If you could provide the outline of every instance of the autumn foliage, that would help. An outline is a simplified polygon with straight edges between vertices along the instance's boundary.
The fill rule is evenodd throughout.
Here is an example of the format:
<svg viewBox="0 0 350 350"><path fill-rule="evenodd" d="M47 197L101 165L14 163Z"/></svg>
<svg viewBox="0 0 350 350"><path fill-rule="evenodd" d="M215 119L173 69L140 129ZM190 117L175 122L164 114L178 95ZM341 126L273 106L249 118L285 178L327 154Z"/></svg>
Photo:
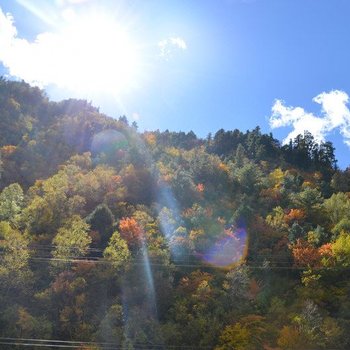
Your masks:
<svg viewBox="0 0 350 350"><path fill-rule="evenodd" d="M121 236L128 244L130 247L139 246L142 242L144 238L143 232L142 228L134 218L126 217L125 217L120 220L119 224L119 228Z"/></svg>
<svg viewBox="0 0 350 350"><path fill-rule="evenodd" d="M288 214L284 218L287 224L290 224L294 222L302 222L305 218L306 214L305 214L304 210L300 209L291 209Z"/></svg>
<svg viewBox="0 0 350 350"><path fill-rule="evenodd" d="M297 267L308 267L317 268L321 267L321 255L319 249L315 248L308 242L301 239L298 239L295 244L291 247L295 265Z"/></svg>
<svg viewBox="0 0 350 350"><path fill-rule="evenodd" d="M32 346L51 346L48 340L82 349L228 349L247 350L274 349L279 350L350 349L349 303L350 231L350 170L337 170L333 145L328 142L317 142L308 131L283 145L270 134L263 134L259 127L246 131L221 129L205 138L199 138L192 132L153 131L141 132L124 117L118 119L107 117L85 100L50 101L44 92L25 83L0 79L0 339L41 340ZM94 146L98 138L104 142L100 151ZM117 142L102 135L119 134ZM17 346L12 343L5 347L10 350Z"/></svg>

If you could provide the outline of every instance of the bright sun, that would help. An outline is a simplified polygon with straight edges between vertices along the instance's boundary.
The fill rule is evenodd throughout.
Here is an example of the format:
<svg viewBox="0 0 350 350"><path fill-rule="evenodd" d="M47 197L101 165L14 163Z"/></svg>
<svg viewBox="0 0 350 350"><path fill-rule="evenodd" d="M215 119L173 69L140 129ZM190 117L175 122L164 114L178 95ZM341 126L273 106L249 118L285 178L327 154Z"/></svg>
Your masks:
<svg viewBox="0 0 350 350"><path fill-rule="evenodd" d="M139 74L140 62L139 50L124 28L119 25L114 19L106 15L98 15L98 14L75 18L65 24L56 37L59 41L59 50L53 50L60 55L60 63L57 68L61 70L59 74L67 86L74 90L87 93L102 93L106 92L118 95L121 91L125 91L137 84L137 75Z"/></svg>

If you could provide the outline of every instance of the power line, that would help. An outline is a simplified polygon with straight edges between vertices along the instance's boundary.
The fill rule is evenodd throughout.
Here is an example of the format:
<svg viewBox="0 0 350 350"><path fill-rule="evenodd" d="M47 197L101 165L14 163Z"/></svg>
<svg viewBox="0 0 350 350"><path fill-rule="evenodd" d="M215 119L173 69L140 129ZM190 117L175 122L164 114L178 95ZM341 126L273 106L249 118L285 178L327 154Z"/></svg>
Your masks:
<svg viewBox="0 0 350 350"><path fill-rule="evenodd" d="M236 261L231 261L224 266L215 265L215 262L208 261L204 262L198 261L198 263L189 263L189 258L200 259L200 254L182 254L181 258L173 258L168 264L162 263L165 259L162 257L156 257L148 256L146 259L150 261L145 263L145 258L140 257L128 262L129 265L143 265L147 264L151 266L168 266L170 265L176 267L195 267L210 268L225 269L232 265L239 263L243 257L238 257ZM105 259L100 256L79 256L69 255L64 258L57 258L50 256L33 256L29 257L29 261L43 262L48 261L73 263L84 262L83 263L113 265L113 262ZM254 258L263 258L267 261L270 257L271 261L266 262L279 265L245 265L245 266L251 269L260 269L264 270L275 269L304 270L308 267L289 266L293 263L291 260L274 259L276 255L270 254L255 254ZM59 247L73 249L77 246L69 247L54 245L39 245L37 250L48 250L52 247ZM313 267L314 270L339 270L339 267ZM232 257L232 254L221 254L217 257ZM94 251L103 252L103 249L93 248L87 248ZM20 245L18 246L9 246L13 248L20 247L26 247ZM0 251L0 256L7 253L4 251Z"/></svg>
<svg viewBox="0 0 350 350"><path fill-rule="evenodd" d="M80 347L86 345L95 345L103 348L103 350L116 349L121 349L125 348L124 345L114 342L98 342L74 341L64 340L42 339L26 338L22 338L0 337L0 344L29 346L50 347L60 347L73 348ZM181 345L162 344L142 343L133 342L131 343L139 349L145 349L164 348L165 346L169 349L212 349L208 346L203 346Z"/></svg>
<svg viewBox="0 0 350 350"><path fill-rule="evenodd" d="M35 347L33 346L37 347L56 348L74 348L76 349L82 346L76 345L68 345L50 344L31 343L17 342L0 342L1 345L10 345L23 346L28 347L26 346ZM110 350L114 349L112 348L110 348ZM106 348L105 350L107 350Z"/></svg>
<svg viewBox="0 0 350 350"><path fill-rule="evenodd" d="M80 249L82 248L78 246L74 246L52 245L39 245L35 248L29 247L25 245L11 245L10 248L27 248L30 250L35 250L33 251L40 250L50 250L53 248L63 248L71 250L77 249L76 248ZM181 253L181 258L188 257L197 258L201 256L210 256L215 254L192 253L192 254ZM274 258L277 254L261 254L257 253L259 254L254 254L254 257ZM101 252L105 251L103 249L95 248L87 248L83 250L90 251ZM219 254L220 257L231 257L234 255L232 254ZM4 251L0 251L0 254L4 253ZM180 260L177 258L175 258L175 260ZM149 257L153 259L155 258L153 257Z"/></svg>
<svg viewBox="0 0 350 350"><path fill-rule="evenodd" d="M154 266L163 266L186 267L199 267L203 268L226 269L232 265L236 264L240 262L239 260L230 262L223 266L219 266L212 262L201 263L201 262L192 264L186 263L176 263L169 261L169 263L167 264L159 262L153 262L152 257L148 257L149 262L145 262L145 259L139 259L132 261L126 263L130 265L141 266L145 265ZM114 265L114 263L100 257L70 256L63 258L33 256L27 259L31 261L43 262L50 261L57 262L76 263L83 262L89 264ZM247 268L254 269L268 270L273 269L306 270L308 267L289 266L292 262L281 260L281 261L275 260L271 263L284 264L288 266L281 266L257 265L245 265ZM343 269L338 267L313 267L314 270L338 270ZM181 261L188 262L188 259L176 260ZM161 256L158 260L162 261ZM0 252L0 255L4 253L5 252Z"/></svg>
<svg viewBox="0 0 350 350"><path fill-rule="evenodd" d="M40 263L44 263L48 261L52 261L66 263L70 262L73 263L83 262L93 264L109 265L113 265L113 262L104 260L75 259L48 258L33 257L28 259ZM265 270L298 270L302 271L308 269L307 267L287 266L275 266L249 265L245 265L248 269ZM231 265L235 264L235 262L231 262L233 263L226 266L217 266L210 264L175 264L171 263L171 266L177 267L206 268L219 269L223 270L228 268ZM150 262L149 263L143 262L128 262L129 265L140 266L148 265L151 266L169 266L169 264L156 263ZM325 267L315 268L313 269L317 271L322 270L340 270L339 268ZM343 270L347 268L341 269Z"/></svg>

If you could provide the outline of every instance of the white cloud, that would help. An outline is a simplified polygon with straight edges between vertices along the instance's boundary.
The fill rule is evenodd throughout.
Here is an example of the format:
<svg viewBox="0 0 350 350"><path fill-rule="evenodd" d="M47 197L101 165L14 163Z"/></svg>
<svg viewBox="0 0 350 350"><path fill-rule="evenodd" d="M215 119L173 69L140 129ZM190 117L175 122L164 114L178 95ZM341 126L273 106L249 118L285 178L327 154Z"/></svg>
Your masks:
<svg viewBox="0 0 350 350"><path fill-rule="evenodd" d="M82 0L57 0L56 6L61 5L61 9L55 12L55 16L48 16L29 0L15 0L20 4L47 23L55 23L50 25L48 31L38 34L33 41L19 37L12 15L4 13L0 6L0 64L7 68L9 76L22 79L29 83L40 87L55 86L80 97L93 99L98 95L108 94L116 98L133 89L140 87L146 74L144 69L146 65L143 46L129 35L129 27L130 23L119 20L113 14L96 11L86 11L81 13L70 6L64 6L86 2ZM183 38L174 36L166 38L158 43L159 55L166 60L187 49L187 44Z"/></svg>
<svg viewBox="0 0 350 350"><path fill-rule="evenodd" d="M170 38L170 40L171 44L172 44L183 50L187 49L187 45L185 41L181 38L177 37L173 38Z"/></svg>
<svg viewBox="0 0 350 350"><path fill-rule="evenodd" d="M2 47L2 51L4 51L10 47L13 38L16 36L17 32L14 26L13 25L13 17L9 14L5 14L0 10L0 29L1 27L0 34L0 50Z"/></svg>
<svg viewBox="0 0 350 350"><path fill-rule="evenodd" d="M107 93L117 97L120 91L125 91L137 83L136 79L139 73L139 58L136 46L127 33L111 16L100 14L80 17L73 21L61 21L62 27L52 31L39 34L33 42L18 37L13 18L10 14L4 14L0 7L0 61L8 70L10 76L20 78L31 84L41 87L52 85L74 92L78 92L81 96L94 96L94 93Z"/></svg>
<svg viewBox="0 0 350 350"><path fill-rule="evenodd" d="M54 81L52 75L55 75L57 60L55 56L59 42L59 38L51 33L43 33L37 36L36 41L30 44L27 40L18 38L16 29L13 22L13 17L9 14L5 14L0 10L0 60L9 70L10 75L23 79L33 84L40 85Z"/></svg>
<svg viewBox="0 0 350 350"><path fill-rule="evenodd" d="M165 39L158 42L158 46L160 50L160 56L168 60L170 58L171 58L175 50L185 50L187 49L187 45L184 39L183 39L179 37L172 37Z"/></svg>
<svg viewBox="0 0 350 350"><path fill-rule="evenodd" d="M306 130L312 133L316 140L319 142L325 141L327 134L334 130L338 130L342 135L346 144L350 147L350 111L347 105L349 101L349 97L344 91L334 90L329 92L324 92L315 97L313 101L321 105L321 113L319 116L306 112L302 107L292 107L286 106L282 100L276 100L272 108L272 114L269 121L271 128L276 128L290 126L294 128L283 141L284 144L288 143L290 139L294 139L299 134L303 134Z"/></svg>

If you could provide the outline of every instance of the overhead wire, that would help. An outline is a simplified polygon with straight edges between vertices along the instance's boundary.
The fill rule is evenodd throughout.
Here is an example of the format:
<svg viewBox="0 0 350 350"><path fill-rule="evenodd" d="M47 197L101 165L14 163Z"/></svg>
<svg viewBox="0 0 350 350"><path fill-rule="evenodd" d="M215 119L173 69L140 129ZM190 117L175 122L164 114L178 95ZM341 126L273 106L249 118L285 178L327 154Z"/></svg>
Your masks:
<svg viewBox="0 0 350 350"><path fill-rule="evenodd" d="M40 263L45 263L48 261L62 262L66 262L76 263L81 262L93 264L98 264L113 265L113 262L104 260L75 259L50 258L33 257L28 259ZM307 269L307 267L287 266L274 266L252 265L245 265L248 269L267 270L300 270L302 271ZM181 267L202 268L219 269L223 270L228 268L231 265L225 266L218 266L210 264L205 264L201 263L195 264L177 264L171 263L171 266L177 267ZM128 264L136 266L144 266L147 262L128 262ZM169 264L148 262L147 265L154 266L169 266ZM320 268L315 268L315 270L325 270L338 269L340 268L325 267Z"/></svg>
<svg viewBox="0 0 350 350"><path fill-rule="evenodd" d="M125 349L125 345L115 342L95 342L64 340L45 339L25 338L4 337L0 337L0 344L13 345L31 346L48 347L57 347L75 348L85 346L100 346L103 350L116 349ZM145 343L136 342L132 342L133 346L137 346L135 348L144 350L148 349L163 348L165 347L169 349L209 349L212 347L206 346L178 345L164 344L156 344L149 342Z"/></svg>
<svg viewBox="0 0 350 350"><path fill-rule="evenodd" d="M113 265L113 262L100 257L74 256L68 256L65 258L57 258L50 256L32 256L28 258L29 261L46 262L46 261L63 262L77 263L81 262L89 264ZM163 266L186 267L193 267L210 268L223 269L227 268L232 265L238 264L240 260L231 262L223 266L219 266L209 262L204 263L200 261L197 263L188 264L188 259L182 259L173 261L169 261L169 263L153 262L153 260L157 261L157 259L153 259L152 257L148 257L149 262L148 260L147 264L151 266ZM270 263L276 264L280 264L279 266L266 264L267 265L254 265L246 264L245 267L252 269L263 269L261 270L278 269L303 270L307 269L307 267L290 266L291 261L280 260L274 260ZM130 260L127 264L132 265L145 265L146 263L143 259ZM339 267L319 267L313 269L318 270L328 270L335 269L339 270ZM5 253L0 251L0 256ZM157 258L161 261L163 261L163 258ZM177 262L187 262L185 263L175 263ZM286 266L281 266L282 264L286 264Z"/></svg>
<svg viewBox="0 0 350 350"><path fill-rule="evenodd" d="M208 261L204 262L200 260L202 254L189 254L183 253L180 258L174 256L168 263L164 263L164 258L148 256L148 260L147 264L150 266L167 266L197 268L203 268L226 269L233 265L242 262L243 256L237 258L237 260L231 261L223 266L219 266L212 262ZM260 254L258 253L253 256L259 260L265 259L266 264L260 265L246 264L245 266L250 269L273 270L306 270L308 267L292 266L293 261L286 259L276 259L276 254ZM57 262L76 263L83 262L89 264L113 265L113 262L103 258L102 254L98 256L81 256L69 255L64 258L57 258L52 256L31 256L27 259L32 262L43 262L50 261ZM39 253L51 252L53 248L67 248L72 250L79 247L75 246L66 247L61 245L52 245L48 244L42 245L38 244L33 246L19 245L11 245L10 248L27 248L31 251ZM128 265L145 265L146 263L144 257L141 256L128 261ZM318 267L314 270L339 270L339 267ZM103 252L103 249L97 248L87 248L87 252ZM219 254L219 257L232 257L232 254ZM0 251L0 256L6 253L4 250ZM198 262L191 261L191 259L197 259Z"/></svg>

